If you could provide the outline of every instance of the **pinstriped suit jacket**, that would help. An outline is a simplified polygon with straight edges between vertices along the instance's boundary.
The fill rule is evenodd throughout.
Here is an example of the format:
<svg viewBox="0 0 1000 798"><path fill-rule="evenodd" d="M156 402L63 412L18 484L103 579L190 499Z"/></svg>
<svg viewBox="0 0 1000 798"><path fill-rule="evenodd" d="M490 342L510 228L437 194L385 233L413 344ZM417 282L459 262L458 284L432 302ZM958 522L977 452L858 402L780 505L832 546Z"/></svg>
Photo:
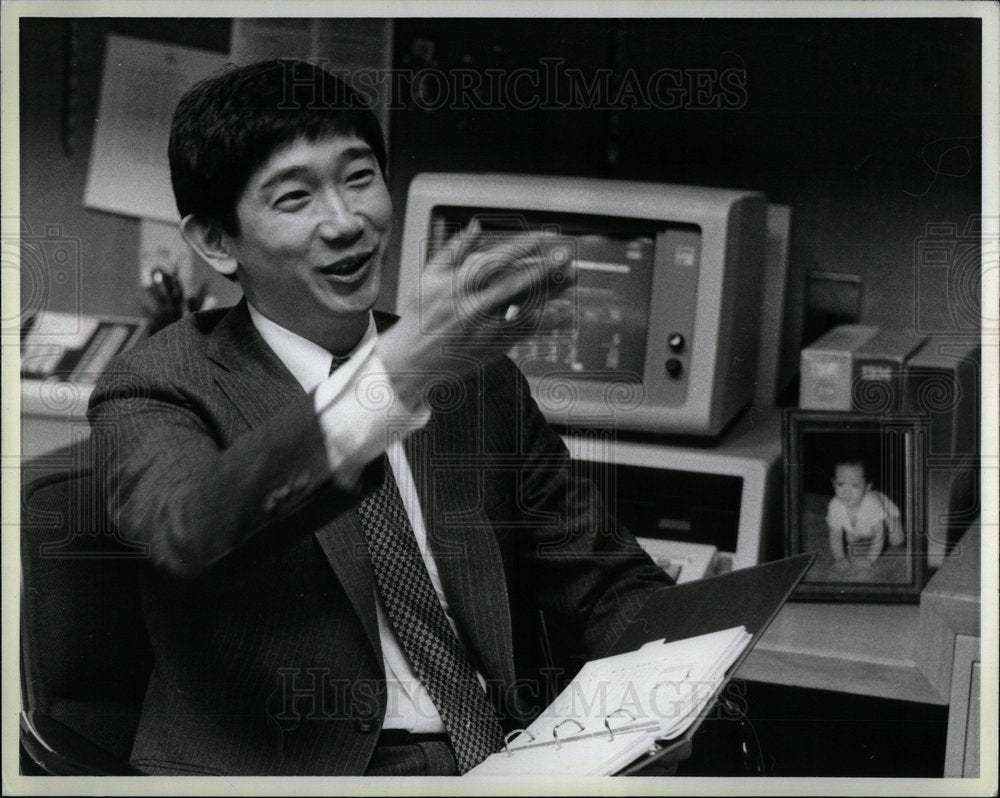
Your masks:
<svg viewBox="0 0 1000 798"><path fill-rule="evenodd" d="M143 609L156 658L131 759L149 773L348 775L364 773L387 710L372 572L354 506L373 481L367 472L359 491L347 493L332 481L312 401L259 336L243 303L231 309L201 313L171 326L116 361L95 390L89 412L95 440L103 447L103 476L112 517L126 536L147 542L151 558L144 570ZM609 518L589 481L576 478L562 442L546 425L516 367L503 358L460 383L444 374L430 394L431 421L407 440L407 449L450 610L502 716L511 726L538 709L539 690L520 671L539 608L570 632L582 656L599 656L612 644L650 593L670 581Z"/></svg>

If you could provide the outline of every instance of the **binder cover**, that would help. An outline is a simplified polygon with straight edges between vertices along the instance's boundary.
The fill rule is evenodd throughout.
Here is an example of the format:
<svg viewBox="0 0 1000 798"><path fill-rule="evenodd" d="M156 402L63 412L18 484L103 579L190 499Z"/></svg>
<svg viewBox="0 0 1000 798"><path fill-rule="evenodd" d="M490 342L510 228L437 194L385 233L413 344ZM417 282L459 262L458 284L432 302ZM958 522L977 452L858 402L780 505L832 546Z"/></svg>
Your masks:
<svg viewBox="0 0 1000 798"><path fill-rule="evenodd" d="M742 625L753 635L751 642L729 670L730 677L737 670L813 563L814 555L806 553L697 581L665 588L652 595L609 652L615 654L634 650L651 640L665 638L667 643ZM614 775L642 775L650 772L667 770L690 755L692 738L728 682L728 677L719 687L702 716L680 737L634 761Z"/></svg>

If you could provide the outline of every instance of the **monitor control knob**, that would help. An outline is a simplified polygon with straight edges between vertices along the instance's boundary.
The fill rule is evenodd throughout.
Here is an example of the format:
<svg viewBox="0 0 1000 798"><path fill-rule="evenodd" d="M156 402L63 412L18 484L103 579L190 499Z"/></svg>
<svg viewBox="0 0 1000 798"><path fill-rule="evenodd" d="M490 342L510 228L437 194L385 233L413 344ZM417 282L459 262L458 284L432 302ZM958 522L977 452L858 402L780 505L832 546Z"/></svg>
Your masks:
<svg viewBox="0 0 1000 798"><path fill-rule="evenodd" d="M668 347L674 352L679 352L683 350L685 345L685 339L683 335L675 332L676 333L671 333L668 339Z"/></svg>
<svg viewBox="0 0 1000 798"><path fill-rule="evenodd" d="M679 376L683 368L682 362L676 358L668 358L665 364L666 372L670 377L675 378Z"/></svg>

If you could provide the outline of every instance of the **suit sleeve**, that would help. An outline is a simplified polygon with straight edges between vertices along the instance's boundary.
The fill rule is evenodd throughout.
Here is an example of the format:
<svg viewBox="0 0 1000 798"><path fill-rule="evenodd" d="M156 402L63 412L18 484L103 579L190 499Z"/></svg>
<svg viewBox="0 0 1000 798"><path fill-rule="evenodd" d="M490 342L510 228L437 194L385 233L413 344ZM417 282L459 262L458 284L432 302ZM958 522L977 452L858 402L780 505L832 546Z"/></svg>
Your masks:
<svg viewBox="0 0 1000 798"><path fill-rule="evenodd" d="M125 356L101 379L94 392L88 412L111 517L125 537L147 544L153 565L177 577L193 580L243 543L289 520L322 489L347 506L359 493L338 487L333 481L311 394L301 394L262 424L230 440L207 403L163 376L148 358Z"/></svg>
<svg viewBox="0 0 1000 798"><path fill-rule="evenodd" d="M673 584L673 580L648 557L628 530L616 522L599 491L584 472L585 465L571 459L561 438L551 429L532 398L524 377L511 365L520 393L520 425L525 464L520 471L517 492L520 510L535 518L550 518L552 522L537 524L522 551L533 571L537 605L578 632L585 651L590 658L604 656L642 608L652 592Z"/></svg>

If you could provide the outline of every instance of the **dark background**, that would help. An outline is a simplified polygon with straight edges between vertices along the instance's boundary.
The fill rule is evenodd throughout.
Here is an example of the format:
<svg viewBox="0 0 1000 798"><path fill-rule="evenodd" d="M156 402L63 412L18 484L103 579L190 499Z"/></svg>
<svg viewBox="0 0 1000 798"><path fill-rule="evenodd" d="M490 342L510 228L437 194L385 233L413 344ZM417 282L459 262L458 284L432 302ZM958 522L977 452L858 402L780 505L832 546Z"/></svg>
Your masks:
<svg viewBox="0 0 1000 798"><path fill-rule="evenodd" d="M641 79L659 69L746 69L746 104L735 110L613 110L587 107L562 110L397 110L391 115L390 181L397 223L381 307L393 308L399 235L408 181L420 170L484 170L597 176L757 189L794 209L791 268L817 279L810 283L809 330L815 334L832 311L886 327L918 323L926 331L956 331L955 303L976 304L960 313L964 324L980 315L976 298L953 299L958 289L943 270L924 268L915 249L930 223L952 225L960 234L980 208L980 23L978 19L756 20L541 19L401 19L394 26L394 68L419 69L430 42L435 69L539 69L543 59L557 58L589 77L606 68L620 82L630 68ZM21 204L23 219L36 231L52 223L83 242L82 310L94 313L138 313L142 305L137 273L138 221L81 207L99 93L105 37L113 33L227 52L231 27L227 19L22 19L21 24ZM72 84L76 103L73 154L64 152L62 108ZM73 310L77 298L68 286L49 286L49 308ZM827 271L858 277L857 289L819 279ZM72 23L78 44L77 65L71 71L65 62Z"/></svg>
<svg viewBox="0 0 1000 798"><path fill-rule="evenodd" d="M899 446L891 447L883 438L882 431L877 428L852 429L846 425L841 430L803 432L802 437L802 491L833 497L832 481L836 464L848 460L860 459L865 465L867 481L872 483L874 489L887 493L898 505L903 498L894 491L904 485L903 473L904 463L900 458L902 451ZM893 469L892 473L883 473L883 469Z"/></svg>

